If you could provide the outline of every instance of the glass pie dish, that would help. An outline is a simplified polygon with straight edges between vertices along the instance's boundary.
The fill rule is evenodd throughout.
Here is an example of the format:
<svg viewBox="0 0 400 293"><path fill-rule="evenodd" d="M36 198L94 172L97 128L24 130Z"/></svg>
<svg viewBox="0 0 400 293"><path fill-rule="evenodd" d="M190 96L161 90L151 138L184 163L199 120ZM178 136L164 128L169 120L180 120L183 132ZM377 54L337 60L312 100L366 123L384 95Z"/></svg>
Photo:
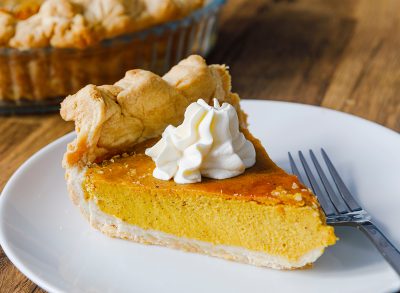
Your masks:
<svg viewBox="0 0 400 293"><path fill-rule="evenodd" d="M159 74L163 74L173 65L183 58L194 53L205 56L215 44L219 11L226 0L210 0L201 8L193 12L180 20L172 21L136 32L122 35L101 41L99 44L84 49L48 47L23 50L5 47L0 48L0 114L27 113L44 113L58 110L60 101L67 95L74 93L87 84L111 84L122 77L125 72L130 69L139 68L150 70Z"/></svg>

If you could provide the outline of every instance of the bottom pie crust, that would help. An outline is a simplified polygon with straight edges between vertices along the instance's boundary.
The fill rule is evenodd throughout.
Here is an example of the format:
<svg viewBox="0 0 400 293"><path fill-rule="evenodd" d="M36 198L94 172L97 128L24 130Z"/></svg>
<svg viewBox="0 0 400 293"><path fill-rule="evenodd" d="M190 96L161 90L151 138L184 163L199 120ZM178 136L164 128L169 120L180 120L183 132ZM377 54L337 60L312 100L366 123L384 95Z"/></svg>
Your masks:
<svg viewBox="0 0 400 293"><path fill-rule="evenodd" d="M252 251L244 248L224 245L214 245L210 243L202 241L180 237L158 231L150 230L146 230L134 225L128 224L113 216L111 216L101 211L96 203L95 199L85 200L82 185L87 168L81 168L77 166L67 169L66 175L68 191L73 202L80 207L81 211L89 221L92 226L108 236L125 239L144 244L153 244L186 251L199 253L234 261L264 267L285 270L297 269L307 267L317 260L323 253L324 247L315 249L305 254L296 261L292 261L280 256L273 255L261 252Z"/></svg>

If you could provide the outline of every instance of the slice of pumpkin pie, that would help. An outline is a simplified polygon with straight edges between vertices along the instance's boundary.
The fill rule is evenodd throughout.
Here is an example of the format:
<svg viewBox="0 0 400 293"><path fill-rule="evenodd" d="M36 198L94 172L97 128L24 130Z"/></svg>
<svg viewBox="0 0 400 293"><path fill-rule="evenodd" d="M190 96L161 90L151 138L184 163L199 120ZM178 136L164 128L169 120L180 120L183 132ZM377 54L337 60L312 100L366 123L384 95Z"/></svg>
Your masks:
<svg viewBox="0 0 400 293"><path fill-rule="evenodd" d="M246 116L240 108L238 95L231 92L230 76L225 65L207 65L201 56L191 56L174 67L162 77L143 70L132 70L127 72L124 78L112 85L97 86L89 85L64 100L61 109L61 116L68 121L75 121L77 138L69 144L63 161L69 193L74 202L94 227L109 236L122 238L142 243L160 245L256 265L280 269L291 269L303 267L314 262L323 252L324 248L335 243L336 239L333 228L326 225L325 218L315 196L292 175L287 174L273 163L259 141L247 129Z"/></svg>

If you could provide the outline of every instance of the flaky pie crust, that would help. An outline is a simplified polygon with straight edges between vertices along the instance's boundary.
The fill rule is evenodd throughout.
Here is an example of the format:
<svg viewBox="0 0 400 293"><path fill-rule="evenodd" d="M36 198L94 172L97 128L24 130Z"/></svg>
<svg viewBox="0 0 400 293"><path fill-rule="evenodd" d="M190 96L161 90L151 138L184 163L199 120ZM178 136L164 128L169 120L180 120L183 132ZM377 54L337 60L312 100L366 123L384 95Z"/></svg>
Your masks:
<svg viewBox="0 0 400 293"><path fill-rule="evenodd" d="M0 5L0 46L23 49L46 47L50 46L61 48L84 48L99 42L104 39L127 33L131 33L157 24L184 17L194 10L199 8L204 4L204 0L189 0L183 1L173 0L46 0L28 0L23 2L19 1L7 1Z"/></svg>
<svg viewBox="0 0 400 293"><path fill-rule="evenodd" d="M238 95L231 92L231 79L225 65L212 65L208 66L203 58L197 55L192 55L175 66L162 77L148 71L137 69L128 71L124 78L111 85L96 86L88 85L73 95L68 96L62 103L60 112L63 119L67 121L75 121L75 129L77 137L68 147L63 163L66 168L78 164L86 165L126 151L134 145L145 140L159 136L169 124L178 125L183 121L184 112L189 104L201 98L208 102L215 98L221 102L227 102L235 106L239 114L241 127L246 127L246 117L240 108Z"/></svg>

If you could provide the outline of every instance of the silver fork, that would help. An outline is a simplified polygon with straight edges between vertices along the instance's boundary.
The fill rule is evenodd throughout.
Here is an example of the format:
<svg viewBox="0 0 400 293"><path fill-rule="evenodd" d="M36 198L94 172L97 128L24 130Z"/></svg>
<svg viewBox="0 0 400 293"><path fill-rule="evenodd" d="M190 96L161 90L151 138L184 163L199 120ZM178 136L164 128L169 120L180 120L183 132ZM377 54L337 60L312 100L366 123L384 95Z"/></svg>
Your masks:
<svg viewBox="0 0 400 293"><path fill-rule="evenodd" d="M304 156L301 151L298 152L300 160L310 184L310 186L316 195L325 214L328 224L335 225L354 226L366 234L387 261L400 276L400 253L395 247L374 224L370 216L355 200L339 175L325 151L321 149L322 156L337 188L336 192L325 174L313 151L310 149L310 156L322 184L323 188L319 184ZM288 155L293 174L297 176L302 183L309 185L303 179L296 165L292 156L289 151Z"/></svg>

